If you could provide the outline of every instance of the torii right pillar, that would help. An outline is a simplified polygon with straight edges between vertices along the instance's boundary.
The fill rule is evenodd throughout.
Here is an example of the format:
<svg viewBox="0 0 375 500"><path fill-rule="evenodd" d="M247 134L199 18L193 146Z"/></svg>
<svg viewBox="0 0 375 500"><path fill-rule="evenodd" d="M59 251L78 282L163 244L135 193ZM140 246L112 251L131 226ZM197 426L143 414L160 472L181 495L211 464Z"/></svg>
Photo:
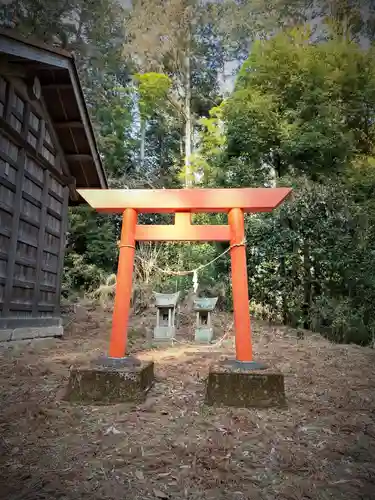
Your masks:
<svg viewBox="0 0 375 500"><path fill-rule="evenodd" d="M230 406L249 408L286 407L284 377L282 373L261 363L254 361L249 308L248 282L246 256L244 218L244 212L238 208L232 208L228 213L228 220L231 236L230 243L231 247L232 287L233 302L235 306L233 311L234 319L236 354L236 359L228 359L211 365L207 380L205 401L207 405Z"/></svg>

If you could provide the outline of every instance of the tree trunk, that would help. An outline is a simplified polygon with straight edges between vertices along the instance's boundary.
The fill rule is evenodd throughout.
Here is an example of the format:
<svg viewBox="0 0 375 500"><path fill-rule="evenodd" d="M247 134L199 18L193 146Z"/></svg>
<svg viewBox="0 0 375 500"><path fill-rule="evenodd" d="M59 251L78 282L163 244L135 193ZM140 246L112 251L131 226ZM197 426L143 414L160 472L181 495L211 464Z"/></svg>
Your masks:
<svg viewBox="0 0 375 500"><path fill-rule="evenodd" d="M141 118L140 138L140 159L139 163L140 169L143 169L144 165L145 155L145 150L146 130L146 120L142 119Z"/></svg>
<svg viewBox="0 0 375 500"><path fill-rule="evenodd" d="M278 176L276 170L273 166L270 166L270 183L272 188L276 188L277 186L277 178Z"/></svg>
<svg viewBox="0 0 375 500"><path fill-rule="evenodd" d="M280 178L282 175L282 167L280 155L277 151L274 156L275 161L274 164L275 180L277 179L275 178Z"/></svg>
<svg viewBox="0 0 375 500"><path fill-rule="evenodd" d="M190 49L188 49L185 59L185 127L185 163L184 167L185 171L185 187L191 187L192 183L191 173L191 167L192 133L191 101L191 70Z"/></svg>
<svg viewBox="0 0 375 500"><path fill-rule="evenodd" d="M291 315L289 309L288 301L287 296L288 295L286 283L287 283L287 273L284 253L285 253L284 245L281 245L281 251L279 255L280 274L282 279L282 291L281 289L282 297L281 296L282 304L282 319L284 325L289 325L291 321ZM288 227L288 222L285 217L281 217L281 225L284 229Z"/></svg>
<svg viewBox="0 0 375 500"><path fill-rule="evenodd" d="M283 283L282 292L282 298L281 296L282 302L282 320L284 325L289 325L290 323L290 316L286 294L285 284L286 280L286 273L285 258L282 254L279 258L280 268L280 274L282 278Z"/></svg>
<svg viewBox="0 0 375 500"><path fill-rule="evenodd" d="M303 319L304 323L303 325L305 329L310 329L310 310L312 295L312 281L311 270L310 247L308 241L304 240L303 255L304 277L304 301L302 309L303 309Z"/></svg>
<svg viewBox="0 0 375 500"><path fill-rule="evenodd" d="M322 278L320 266L319 262L315 259L314 259L312 264L313 278L313 282L312 299L314 299L321 296L322 292L321 280Z"/></svg>

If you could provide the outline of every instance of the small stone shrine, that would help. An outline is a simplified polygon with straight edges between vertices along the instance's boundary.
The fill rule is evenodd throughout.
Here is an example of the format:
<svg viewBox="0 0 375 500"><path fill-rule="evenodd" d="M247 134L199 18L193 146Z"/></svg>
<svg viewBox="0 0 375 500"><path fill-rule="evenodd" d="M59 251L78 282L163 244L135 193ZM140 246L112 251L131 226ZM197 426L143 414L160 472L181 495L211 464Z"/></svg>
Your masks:
<svg viewBox="0 0 375 500"><path fill-rule="evenodd" d="M175 338L176 327L175 323L176 317L176 309L180 294L180 291L173 294L166 294L154 292L155 304L157 311L156 325L154 329L154 340L169 340Z"/></svg>
<svg viewBox="0 0 375 500"><path fill-rule="evenodd" d="M196 313L196 318L195 341L198 342L202 342L207 343L211 342L213 335L213 331L211 318L211 314L215 307L218 299L218 297L210 298L204 297L194 299L193 308Z"/></svg>

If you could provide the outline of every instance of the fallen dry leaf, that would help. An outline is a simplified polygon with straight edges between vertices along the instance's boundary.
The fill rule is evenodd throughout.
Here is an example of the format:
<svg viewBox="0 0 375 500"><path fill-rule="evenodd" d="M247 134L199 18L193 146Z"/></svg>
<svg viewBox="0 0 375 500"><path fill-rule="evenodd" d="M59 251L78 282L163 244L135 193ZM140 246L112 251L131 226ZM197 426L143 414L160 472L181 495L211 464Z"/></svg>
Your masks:
<svg viewBox="0 0 375 500"><path fill-rule="evenodd" d="M160 490L156 489L153 489L153 494L154 492L155 497L163 499L168 499L169 497L169 495Z"/></svg>
<svg viewBox="0 0 375 500"><path fill-rule="evenodd" d="M118 434L122 434L120 433L122 432L113 426L109 426L111 427L107 428L104 434L107 435L112 434L116 435Z"/></svg>
<svg viewBox="0 0 375 500"><path fill-rule="evenodd" d="M144 475L142 471L140 470L136 470L135 472L135 476L140 480L143 480L144 479Z"/></svg>

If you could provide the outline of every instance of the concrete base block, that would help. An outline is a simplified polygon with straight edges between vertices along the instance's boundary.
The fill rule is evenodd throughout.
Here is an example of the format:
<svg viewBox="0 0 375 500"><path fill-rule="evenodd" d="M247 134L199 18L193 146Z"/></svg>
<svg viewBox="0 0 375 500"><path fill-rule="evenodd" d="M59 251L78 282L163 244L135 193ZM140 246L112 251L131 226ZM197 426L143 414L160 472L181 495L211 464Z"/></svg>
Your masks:
<svg viewBox="0 0 375 500"><path fill-rule="evenodd" d="M0 342L6 342L11 340L11 338L13 331L12 329L8 329L4 330L0 330Z"/></svg>
<svg viewBox="0 0 375 500"><path fill-rule="evenodd" d="M154 328L154 340L158 340L163 341L170 340L175 338L176 330L176 328L172 326L170 327L166 326L164 327L160 326Z"/></svg>
<svg viewBox="0 0 375 500"><path fill-rule="evenodd" d="M205 403L209 405L228 406L247 408L252 408L285 407L286 405L284 382L284 378L283 374L268 369L258 370L249 370L239 369L234 366L227 366L220 364L215 364L210 367L209 375L207 381Z"/></svg>
<svg viewBox="0 0 375 500"><path fill-rule="evenodd" d="M27 340L52 337L62 337L64 332L62 325L55 325L53 326L29 327L23 327L11 329L0 329L0 342Z"/></svg>
<svg viewBox="0 0 375 500"><path fill-rule="evenodd" d="M63 326L59 325L60 326L56 326L36 327L31 327L17 328L13 330L11 336L10 340L24 340L37 338L50 337L63 337Z"/></svg>
<svg viewBox="0 0 375 500"><path fill-rule="evenodd" d="M211 328L199 328L195 330L195 342L200 343L209 343L212 341L213 335L213 329Z"/></svg>
<svg viewBox="0 0 375 500"><path fill-rule="evenodd" d="M64 399L73 402L104 404L112 404L126 402L141 402L145 400L147 392L152 386L154 382L154 362L141 362L140 365L125 366L120 368L116 367L102 366L73 367L70 372L70 376L67 390Z"/></svg>
<svg viewBox="0 0 375 500"><path fill-rule="evenodd" d="M63 326L61 324L60 326L39 328L39 337L62 337L64 332Z"/></svg>

